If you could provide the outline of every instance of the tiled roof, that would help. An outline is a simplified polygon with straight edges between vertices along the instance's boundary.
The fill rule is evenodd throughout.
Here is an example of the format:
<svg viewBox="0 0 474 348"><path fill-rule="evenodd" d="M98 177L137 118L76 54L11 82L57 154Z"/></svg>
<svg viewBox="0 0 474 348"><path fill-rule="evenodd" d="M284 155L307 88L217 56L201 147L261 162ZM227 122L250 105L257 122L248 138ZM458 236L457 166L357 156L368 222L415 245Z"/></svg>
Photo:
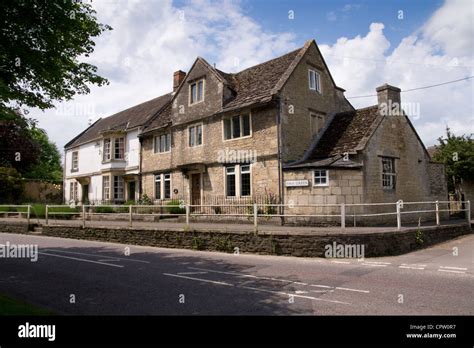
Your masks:
<svg viewBox="0 0 474 348"><path fill-rule="evenodd" d="M231 109L255 103L269 101L274 93L274 88L288 69L302 49L301 48L266 62L249 68L235 74L231 74L216 70L228 83L229 87L235 92L234 97L224 103L224 109Z"/></svg>
<svg viewBox="0 0 474 348"><path fill-rule="evenodd" d="M222 111L230 110L257 103L270 101L275 93L282 87L297 64L308 48L315 41L309 40L303 47L279 57L249 68L234 74L224 72L209 66L233 92L233 97L225 101ZM68 148L96 139L104 132L129 129L138 126L144 126L144 133L164 126L171 121L171 103L173 95L170 93L130 108L98 121L64 146Z"/></svg>
<svg viewBox="0 0 474 348"><path fill-rule="evenodd" d="M369 107L340 113L336 114L318 142L316 144L311 154L308 159L315 160L313 159L326 158L341 155L346 152L349 153L354 153L359 150L363 149L364 145L372 133L377 123L376 120L379 118L378 105Z"/></svg>
<svg viewBox="0 0 474 348"><path fill-rule="evenodd" d="M64 146L67 148L73 147L80 144L88 142L100 137L102 133L109 131L117 131L129 129L144 125L153 116L170 102L172 95L173 94L169 93L137 105L117 113L113 115L99 120Z"/></svg>
<svg viewBox="0 0 474 348"><path fill-rule="evenodd" d="M171 123L171 103L169 103L155 116L157 117L152 118L149 123L145 125L143 129L142 134L146 133L165 126L170 123Z"/></svg>

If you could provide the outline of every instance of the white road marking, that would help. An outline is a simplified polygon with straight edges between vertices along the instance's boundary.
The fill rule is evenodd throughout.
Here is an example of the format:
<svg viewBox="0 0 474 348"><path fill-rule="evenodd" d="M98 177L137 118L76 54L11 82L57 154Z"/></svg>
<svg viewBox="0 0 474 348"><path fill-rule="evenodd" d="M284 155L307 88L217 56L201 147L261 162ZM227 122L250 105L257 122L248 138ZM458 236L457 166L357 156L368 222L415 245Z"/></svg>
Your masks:
<svg viewBox="0 0 474 348"><path fill-rule="evenodd" d="M465 274L465 272L463 271L447 270L448 269L438 269L438 271L445 272L456 273Z"/></svg>
<svg viewBox="0 0 474 348"><path fill-rule="evenodd" d="M309 292L307 291L296 290L295 293L298 294L306 294Z"/></svg>
<svg viewBox="0 0 474 348"><path fill-rule="evenodd" d="M193 275L206 274L209 272L179 272L176 274L181 275Z"/></svg>
<svg viewBox="0 0 474 348"><path fill-rule="evenodd" d="M311 296L307 296L295 294L286 293L286 292L270 290L266 289L256 288L252 287L242 286L241 288L257 291L265 292L283 295L285 296L292 297L303 298L317 301L332 302L330 303L346 304L350 305L350 303L340 301L317 298Z"/></svg>
<svg viewBox="0 0 474 348"><path fill-rule="evenodd" d="M100 259L96 261L103 262L117 262L121 260L114 258L116 259Z"/></svg>
<svg viewBox="0 0 474 348"><path fill-rule="evenodd" d="M350 262L348 261L331 261L332 263L345 264L350 264Z"/></svg>
<svg viewBox="0 0 474 348"><path fill-rule="evenodd" d="M292 294L280 291L276 291L267 289L258 288L246 286L237 286L233 284L228 283L219 281L215 281L204 279L198 278L179 275L175 274L163 273L163 275L181 278L198 281L211 283L213 284L222 285L240 288L255 291L264 292L282 295L289 297L293 297L302 298L319 301L342 304L351 304L349 303L340 301L332 300L317 298L310 296L306 296L298 294Z"/></svg>
<svg viewBox="0 0 474 348"><path fill-rule="evenodd" d="M331 289L334 288L334 287L323 285L310 284L310 286L316 287L329 288Z"/></svg>
<svg viewBox="0 0 474 348"><path fill-rule="evenodd" d="M400 265L399 268L408 269L424 270L424 267L414 267L410 266Z"/></svg>
<svg viewBox="0 0 474 348"><path fill-rule="evenodd" d="M56 257L74 260L84 262L86 262L98 264L108 266L123 268L125 266L121 265L112 264L96 261L72 257L60 255L46 253L42 252L38 252L38 254Z"/></svg>
<svg viewBox="0 0 474 348"><path fill-rule="evenodd" d="M351 291L355 292L370 293L370 291L366 290L353 289L349 288L337 287L334 289L340 290Z"/></svg>
<svg viewBox="0 0 474 348"><path fill-rule="evenodd" d="M310 290L310 292L322 293L333 292L335 291L333 290Z"/></svg>
<svg viewBox="0 0 474 348"><path fill-rule="evenodd" d="M232 287L235 285L228 283L219 281L215 281L204 279L199 278L191 277L180 275L175 274L163 273L164 275L168 276L181 278L186 279L194 280L198 281L211 283L219 285L229 286L233 286Z"/></svg>
<svg viewBox="0 0 474 348"><path fill-rule="evenodd" d="M361 262L369 264L376 264L389 265L392 263L388 262L374 261L364 261L363 259L359 262Z"/></svg>
<svg viewBox="0 0 474 348"><path fill-rule="evenodd" d="M89 256L94 256L107 257L107 255L96 254L86 253L77 252L60 250L52 249L48 248L46 249L41 249L44 251L51 251L56 252L73 254ZM132 261L132 262L151 263L148 261L140 260L128 258L123 258L112 256L109 257L111 258L121 260Z"/></svg>
<svg viewBox="0 0 474 348"><path fill-rule="evenodd" d="M210 272L215 273L234 275L242 277L248 277L260 279L271 280L276 280L278 281L302 285L300 284L318 287L322 287L331 289L335 289L347 291L352 291L359 292L367 293L371 292L367 290L353 289L340 287L336 287L321 285L302 283L289 280L273 278L265 277L261 277L253 275L243 274L233 272L217 271L208 269L193 267L188 267L188 268L197 270Z"/></svg>
<svg viewBox="0 0 474 348"><path fill-rule="evenodd" d="M387 265L385 264L377 264L367 263L363 263L361 264L365 266L380 267L387 267Z"/></svg>
<svg viewBox="0 0 474 348"><path fill-rule="evenodd" d="M456 267L444 266L440 266L440 268L445 269L459 270L463 270L465 271L468 269L466 268Z"/></svg>

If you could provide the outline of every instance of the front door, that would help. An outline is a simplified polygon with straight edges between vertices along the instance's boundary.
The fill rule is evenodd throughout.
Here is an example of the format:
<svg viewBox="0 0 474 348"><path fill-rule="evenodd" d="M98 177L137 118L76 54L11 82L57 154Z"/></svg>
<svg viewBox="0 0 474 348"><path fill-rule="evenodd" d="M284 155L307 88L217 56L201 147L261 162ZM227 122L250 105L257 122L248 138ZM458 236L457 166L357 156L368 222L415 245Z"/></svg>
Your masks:
<svg viewBox="0 0 474 348"><path fill-rule="evenodd" d="M135 191L136 185L135 181L130 181L132 182L129 182L128 192L129 198L128 196L128 200L135 201Z"/></svg>
<svg viewBox="0 0 474 348"><path fill-rule="evenodd" d="M82 203L88 203L88 199L89 185L86 184L82 186Z"/></svg>
<svg viewBox="0 0 474 348"><path fill-rule="evenodd" d="M201 203L201 175L199 174L191 174L191 204L194 205L200 205ZM193 210L197 210L195 206Z"/></svg>

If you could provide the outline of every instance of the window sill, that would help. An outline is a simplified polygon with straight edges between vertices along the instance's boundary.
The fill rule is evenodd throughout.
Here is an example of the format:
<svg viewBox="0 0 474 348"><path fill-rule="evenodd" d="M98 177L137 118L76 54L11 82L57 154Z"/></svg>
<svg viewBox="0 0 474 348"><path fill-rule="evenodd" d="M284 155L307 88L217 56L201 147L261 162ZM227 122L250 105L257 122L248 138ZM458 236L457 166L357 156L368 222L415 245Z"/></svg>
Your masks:
<svg viewBox="0 0 474 348"><path fill-rule="evenodd" d="M232 141L245 139L252 138L253 134L252 133L249 135L235 138L227 139L224 138L223 140L224 142L228 142Z"/></svg>

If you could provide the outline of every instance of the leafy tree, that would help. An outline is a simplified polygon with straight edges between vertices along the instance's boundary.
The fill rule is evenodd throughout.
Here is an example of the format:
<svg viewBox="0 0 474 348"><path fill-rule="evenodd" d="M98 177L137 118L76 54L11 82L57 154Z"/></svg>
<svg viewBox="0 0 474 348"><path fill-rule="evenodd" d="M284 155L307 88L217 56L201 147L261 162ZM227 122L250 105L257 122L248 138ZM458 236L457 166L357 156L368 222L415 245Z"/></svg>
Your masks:
<svg viewBox="0 0 474 348"><path fill-rule="evenodd" d="M37 127L35 121L24 117L18 113L14 119L6 120L0 120L0 166L13 168L25 178L49 180L61 180L62 176L61 156L55 144L50 141L45 131Z"/></svg>
<svg viewBox="0 0 474 348"><path fill-rule="evenodd" d="M465 135L457 136L452 133L449 128L446 128L446 137L442 137L438 138L439 144L433 157L434 160L442 162L446 165L446 172L448 179L448 188L450 192L454 192L457 184L460 183L460 179L474 179L474 142L472 138L472 134L468 136Z"/></svg>
<svg viewBox="0 0 474 348"><path fill-rule="evenodd" d="M0 167L0 203L19 203L21 200L23 194L24 186L21 176L14 168Z"/></svg>
<svg viewBox="0 0 474 348"><path fill-rule="evenodd" d="M49 180L56 180L60 181L62 178L63 172L62 174L61 156L56 144L50 141L46 132L42 129L34 127L30 131L32 137L39 145L40 150L38 162L32 166L24 176L26 178Z"/></svg>
<svg viewBox="0 0 474 348"><path fill-rule="evenodd" d="M13 168L21 174L27 173L40 159L40 144L32 137L31 130L35 125L35 121L28 119L17 113L13 113L6 119L0 120L0 166Z"/></svg>
<svg viewBox="0 0 474 348"><path fill-rule="evenodd" d="M93 38L98 36L105 31L111 30L110 26L99 23L90 4L73 0L22 0L10 1L0 1L0 115L2 119L12 117L12 103L14 107L25 106L45 109L53 107L53 101L70 100L76 94L86 94L90 92L88 84L104 85L109 82L97 74L97 67L80 61L79 57L88 57L94 50Z"/></svg>

